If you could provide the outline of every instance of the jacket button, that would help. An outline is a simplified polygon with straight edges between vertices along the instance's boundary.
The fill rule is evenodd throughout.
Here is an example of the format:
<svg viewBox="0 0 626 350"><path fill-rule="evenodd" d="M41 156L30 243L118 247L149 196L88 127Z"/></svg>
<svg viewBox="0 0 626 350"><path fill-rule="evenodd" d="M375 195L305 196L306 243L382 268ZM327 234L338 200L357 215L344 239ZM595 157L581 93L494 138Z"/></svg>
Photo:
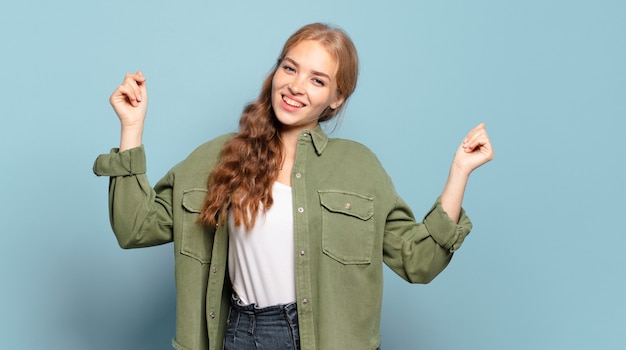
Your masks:
<svg viewBox="0 0 626 350"><path fill-rule="evenodd" d="M308 299L304 298L302 301L303 306L304 305L308 304Z"/></svg>
<svg viewBox="0 0 626 350"><path fill-rule="evenodd" d="M218 271L217 267L213 267L212 270L213 273L217 273L217 269Z"/></svg>
<svg viewBox="0 0 626 350"><path fill-rule="evenodd" d="M299 213L303 213L304 212L304 208L302 207L300 207L297 209Z"/></svg>
<svg viewBox="0 0 626 350"><path fill-rule="evenodd" d="M299 172L295 174L296 178L300 179L302 176L303 175Z"/></svg>
<svg viewBox="0 0 626 350"><path fill-rule="evenodd" d="M303 250L300 251L300 256L304 256L305 255L305 251Z"/></svg>
<svg viewBox="0 0 626 350"><path fill-rule="evenodd" d="M215 319L216 316L214 312L210 312L209 316L211 319Z"/></svg>

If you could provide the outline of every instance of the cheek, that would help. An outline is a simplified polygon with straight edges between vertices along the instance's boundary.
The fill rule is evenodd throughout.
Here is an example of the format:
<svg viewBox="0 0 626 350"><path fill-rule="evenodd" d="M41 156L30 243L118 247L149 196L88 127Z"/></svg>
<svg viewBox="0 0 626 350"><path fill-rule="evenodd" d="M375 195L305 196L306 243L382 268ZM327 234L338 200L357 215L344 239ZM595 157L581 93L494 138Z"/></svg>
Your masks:
<svg viewBox="0 0 626 350"><path fill-rule="evenodd" d="M325 108L330 105L333 100L331 94L326 91L323 92L321 91L316 94L315 94L314 98L317 103L322 109Z"/></svg>
<svg viewBox="0 0 626 350"><path fill-rule="evenodd" d="M280 70L276 72L275 72L272 79L272 91L273 91L285 85L286 83L285 74L282 74Z"/></svg>
<svg viewBox="0 0 626 350"><path fill-rule="evenodd" d="M280 83L275 75L273 79L272 78L272 83L270 93L270 100L273 106L276 102L277 96L277 92L281 86Z"/></svg>

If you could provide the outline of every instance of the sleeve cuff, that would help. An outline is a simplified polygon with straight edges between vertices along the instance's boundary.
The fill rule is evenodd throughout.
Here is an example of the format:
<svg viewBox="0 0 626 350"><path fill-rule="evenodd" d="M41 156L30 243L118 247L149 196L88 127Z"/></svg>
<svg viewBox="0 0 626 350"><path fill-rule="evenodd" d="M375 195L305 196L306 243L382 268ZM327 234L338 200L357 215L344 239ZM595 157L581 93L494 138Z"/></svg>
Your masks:
<svg viewBox="0 0 626 350"><path fill-rule="evenodd" d="M447 213L442 208L440 200L438 199L426 216L424 222L429 232L433 238L440 245L452 252L458 250L462 244L465 238L469 233L472 227L472 224L464 209L462 209L458 223L454 223Z"/></svg>
<svg viewBox="0 0 626 350"><path fill-rule="evenodd" d="M98 156L93 165L93 173L99 176L125 176L142 174L146 174L146 159L143 144L141 146L129 149L119 153L119 148L114 148L107 154L102 154Z"/></svg>

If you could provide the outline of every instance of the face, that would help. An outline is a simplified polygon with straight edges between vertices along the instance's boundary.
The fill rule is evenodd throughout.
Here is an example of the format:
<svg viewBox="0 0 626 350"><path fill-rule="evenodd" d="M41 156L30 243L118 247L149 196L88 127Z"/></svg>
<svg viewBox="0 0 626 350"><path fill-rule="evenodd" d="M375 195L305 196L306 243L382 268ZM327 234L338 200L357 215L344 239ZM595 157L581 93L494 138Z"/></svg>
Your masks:
<svg viewBox="0 0 626 350"><path fill-rule="evenodd" d="M315 127L322 112L329 107L336 109L343 103L343 98L337 96L337 86L336 77L338 66L336 61L318 41L306 40L299 43L290 49L274 74L272 82L272 106L277 118L284 127L284 131L289 130L298 131Z"/></svg>

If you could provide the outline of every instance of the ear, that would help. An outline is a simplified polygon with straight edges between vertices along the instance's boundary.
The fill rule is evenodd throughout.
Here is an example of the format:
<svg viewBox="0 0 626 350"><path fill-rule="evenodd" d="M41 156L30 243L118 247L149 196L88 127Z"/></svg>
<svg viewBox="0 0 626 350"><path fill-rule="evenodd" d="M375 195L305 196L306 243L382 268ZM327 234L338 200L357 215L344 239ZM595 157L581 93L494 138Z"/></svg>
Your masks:
<svg viewBox="0 0 626 350"><path fill-rule="evenodd" d="M345 100L345 98L343 97L337 97L334 102L333 101L330 105L330 108L334 110L338 109L343 103Z"/></svg>

